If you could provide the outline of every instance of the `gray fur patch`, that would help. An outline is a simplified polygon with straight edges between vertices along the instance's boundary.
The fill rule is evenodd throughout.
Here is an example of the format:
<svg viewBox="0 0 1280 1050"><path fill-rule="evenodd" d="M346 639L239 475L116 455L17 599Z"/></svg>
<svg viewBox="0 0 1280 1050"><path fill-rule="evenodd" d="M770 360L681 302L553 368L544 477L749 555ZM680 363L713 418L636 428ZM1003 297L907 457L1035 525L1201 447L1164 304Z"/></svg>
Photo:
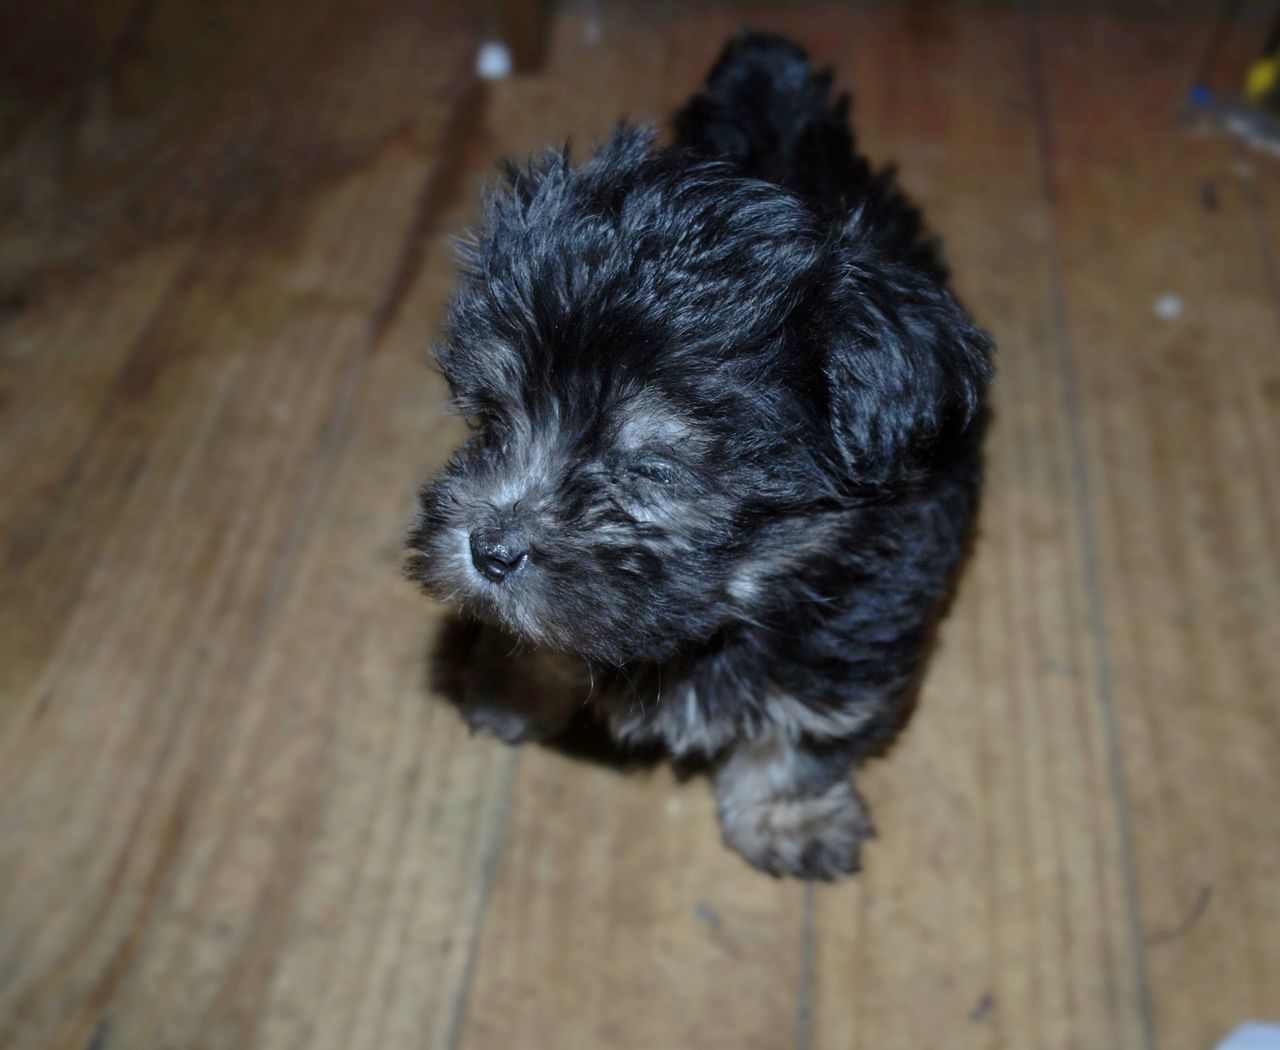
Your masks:
<svg viewBox="0 0 1280 1050"><path fill-rule="evenodd" d="M724 841L753 865L771 873L815 879L829 879L858 870L861 843L873 834L869 817L848 776L829 779L829 767L814 762L803 750L784 740L776 739L741 746L733 751L715 775L719 818Z"/></svg>

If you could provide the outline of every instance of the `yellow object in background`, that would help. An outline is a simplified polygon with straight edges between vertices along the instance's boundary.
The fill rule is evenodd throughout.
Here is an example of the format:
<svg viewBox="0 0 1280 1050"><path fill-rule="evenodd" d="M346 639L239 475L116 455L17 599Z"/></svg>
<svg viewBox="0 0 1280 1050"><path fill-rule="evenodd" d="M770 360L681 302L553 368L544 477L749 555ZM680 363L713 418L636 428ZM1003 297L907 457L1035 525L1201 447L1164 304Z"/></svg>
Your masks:
<svg viewBox="0 0 1280 1050"><path fill-rule="evenodd" d="M1276 86L1280 73L1280 56L1270 55L1254 62L1247 71L1244 87L1244 93L1247 99L1254 102L1261 102Z"/></svg>

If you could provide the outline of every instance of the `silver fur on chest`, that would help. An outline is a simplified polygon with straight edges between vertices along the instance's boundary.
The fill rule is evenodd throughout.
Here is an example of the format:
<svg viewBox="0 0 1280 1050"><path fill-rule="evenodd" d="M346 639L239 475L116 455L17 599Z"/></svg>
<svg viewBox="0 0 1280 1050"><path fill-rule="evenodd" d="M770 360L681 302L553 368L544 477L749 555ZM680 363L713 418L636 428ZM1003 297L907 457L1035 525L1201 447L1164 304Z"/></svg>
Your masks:
<svg viewBox="0 0 1280 1050"><path fill-rule="evenodd" d="M864 727L876 714L873 708L856 707L821 710L805 704L787 693L770 690L759 702L739 708L733 714L716 716L707 711L694 684L683 683L642 705L638 696L615 695L601 701L611 733L623 745L660 743L676 757L712 757L723 751L731 742L779 736L790 739L836 740L848 737Z"/></svg>

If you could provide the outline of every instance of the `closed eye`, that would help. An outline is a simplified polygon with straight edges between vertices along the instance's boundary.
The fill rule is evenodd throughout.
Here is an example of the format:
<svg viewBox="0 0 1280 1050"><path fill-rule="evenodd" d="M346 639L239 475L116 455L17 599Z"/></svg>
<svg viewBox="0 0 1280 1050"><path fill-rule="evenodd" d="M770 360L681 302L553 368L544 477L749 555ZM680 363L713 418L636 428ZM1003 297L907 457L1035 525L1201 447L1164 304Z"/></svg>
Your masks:
<svg viewBox="0 0 1280 1050"><path fill-rule="evenodd" d="M499 420L488 414L480 414L464 417L470 433L464 444L465 448L477 451L499 451L505 448L507 439L506 429Z"/></svg>
<svg viewBox="0 0 1280 1050"><path fill-rule="evenodd" d="M640 478L658 484L672 484L678 479L678 470L673 464L660 460L648 460L627 465L626 472L630 476Z"/></svg>

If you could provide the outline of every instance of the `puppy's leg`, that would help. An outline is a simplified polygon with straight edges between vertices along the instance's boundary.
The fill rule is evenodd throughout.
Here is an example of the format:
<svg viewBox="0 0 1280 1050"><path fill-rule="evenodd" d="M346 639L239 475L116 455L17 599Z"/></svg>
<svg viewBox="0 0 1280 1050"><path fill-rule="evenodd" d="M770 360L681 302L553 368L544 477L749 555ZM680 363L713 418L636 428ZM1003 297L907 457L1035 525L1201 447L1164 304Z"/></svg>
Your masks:
<svg viewBox="0 0 1280 1050"><path fill-rule="evenodd" d="M548 739L563 730L590 692L590 680L582 661L556 653L523 645L501 630L486 625L482 627L462 670L460 695L455 697L463 717L473 732L493 736L509 744Z"/></svg>
<svg viewBox="0 0 1280 1050"><path fill-rule="evenodd" d="M848 750L793 740L780 733L736 745L723 759L714 776L723 840L752 864L776 875L790 875L810 879L829 879L858 870L861 842L874 833L866 810L852 783Z"/></svg>

